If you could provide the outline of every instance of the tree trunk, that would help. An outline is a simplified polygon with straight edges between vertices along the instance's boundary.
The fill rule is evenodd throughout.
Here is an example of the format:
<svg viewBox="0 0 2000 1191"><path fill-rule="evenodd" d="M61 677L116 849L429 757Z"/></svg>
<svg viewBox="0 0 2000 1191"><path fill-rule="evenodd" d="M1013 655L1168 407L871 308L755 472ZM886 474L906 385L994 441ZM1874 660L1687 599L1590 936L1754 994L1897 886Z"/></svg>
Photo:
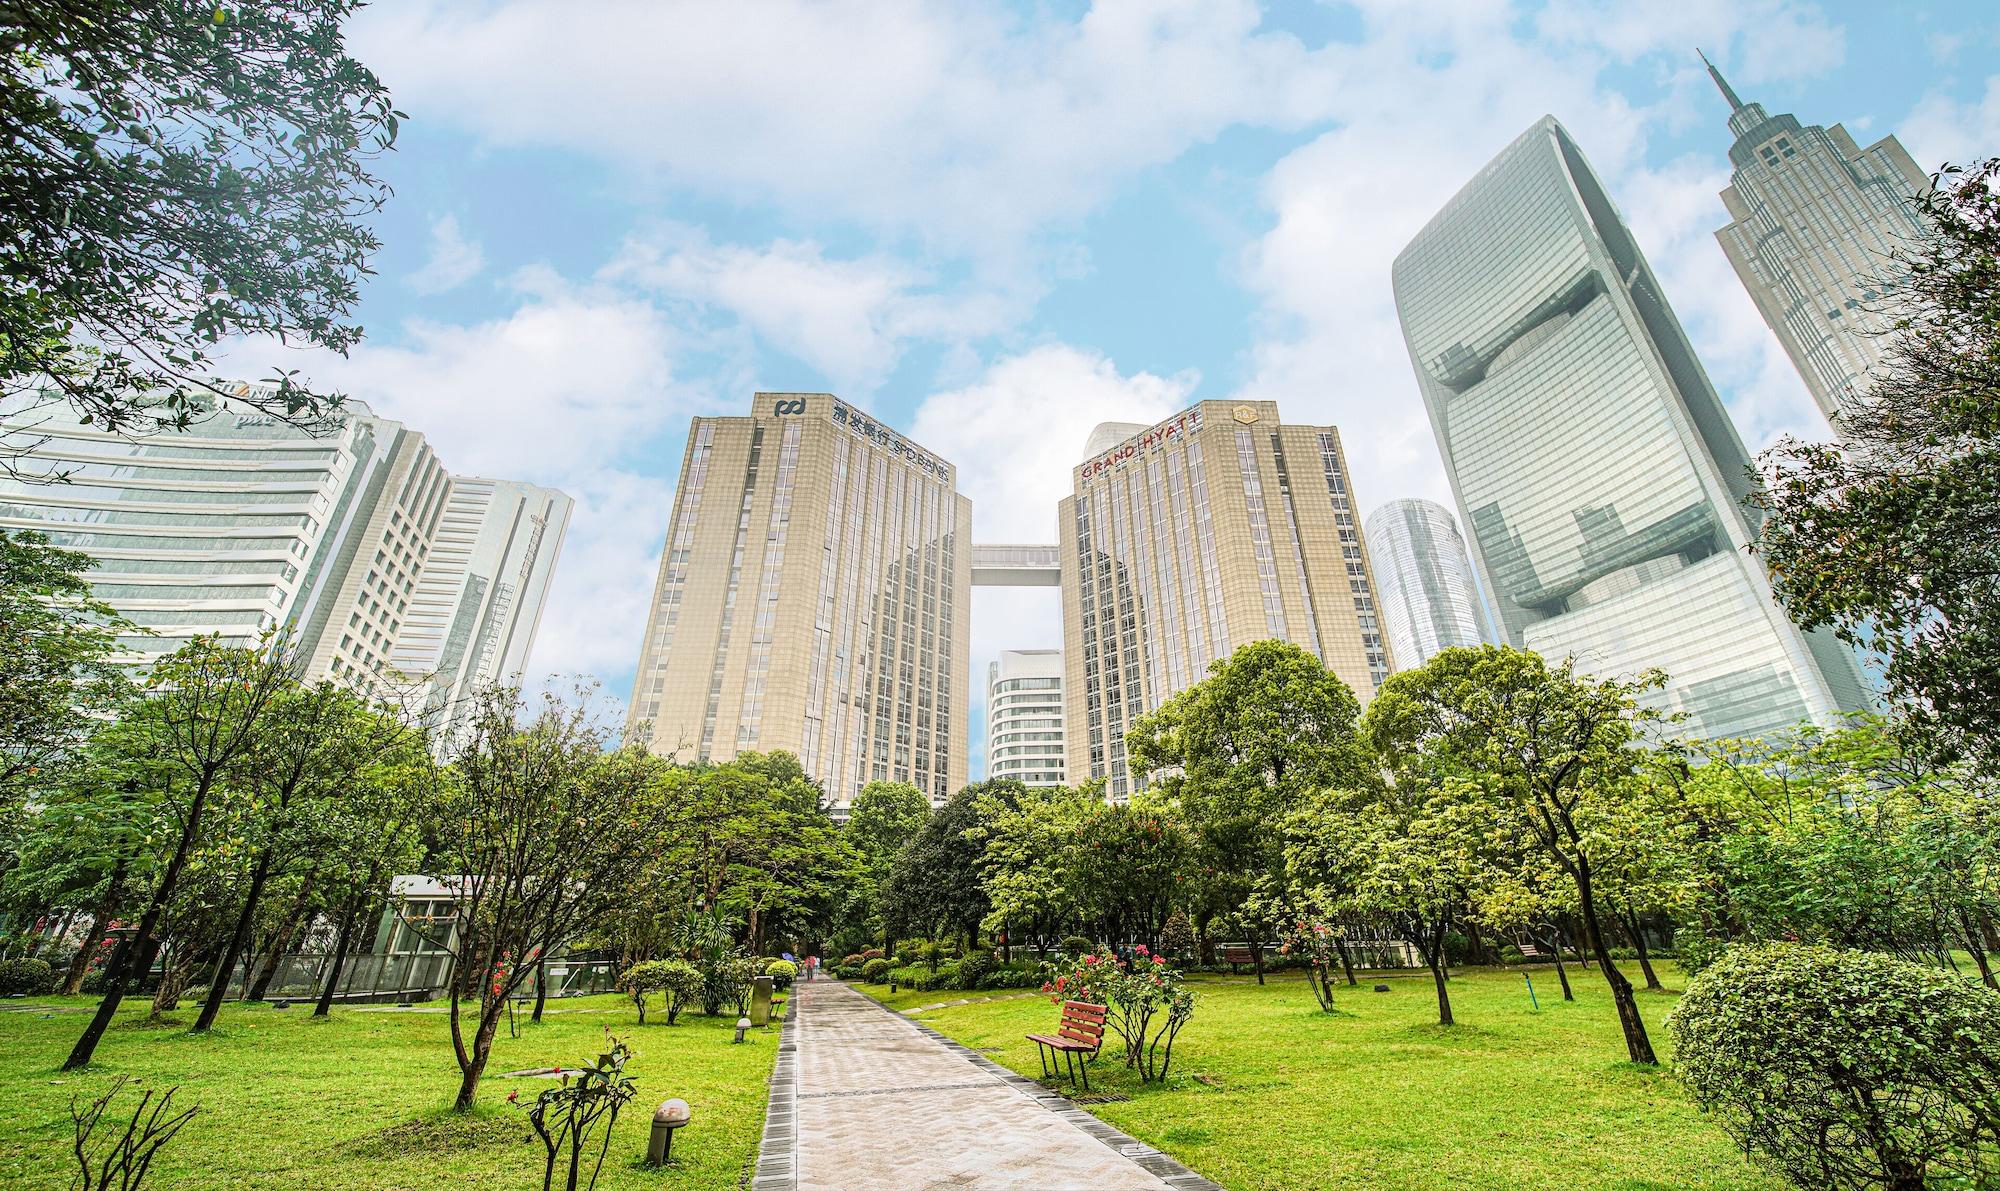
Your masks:
<svg viewBox="0 0 2000 1191"><path fill-rule="evenodd" d="M324 978L313 1016L318 1017L327 1017L338 985L342 969L350 943L353 926L360 913L360 909L365 893L357 893L345 909L337 932L334 951Z"/></svg>
<svg viewBox="0 0 2000 1191"><path fill-rule="evenodd" d="M535 963L536 997L531 1021L537 1024L541 1023L546 1001L546 951L538 951Z"/></svg>
<svg viewBox="0 0 2000 1191"><path fill-rule="evenodd" d="M1969 912L1961 905L1958 910L1967 947L1980 971L1982 981L1988 988L2000 988L1981 940L1981 933L1972 921Z"/></svg>
<svg viewBox="0 0 2000 1191"><path fill-rule="evenodd" d="M258 861L232 933L216 962L207 995L190 1032L201 1033L211 1030L227 992L238 957L248 943L257 907L269 877L273 859L268 850Z"/></svg>
<svg viewBox="0 0 2000 1191"><path fill-rule="evenodd" d="M1260 986L1265 985L1265 978L1262 943L1254 939L1250 944L1253 966Z"/></svg>
<svg viewBox="0 0 2000 1191"><path fill-rule="evenodd" d="M1587 870L1577 873L1580 911L1590 951L1595 955L1613 995L1631 1062L1652 1066L1658 1063L1637 1006L1632 985L1611 959L1598 919Z"/></svg>
<svg viewBox="0 0 2000 1191"><path fill-rule="evenodd" d="M114 1017L125 994L128 980L143 981L158 951L158 942L154 936L165 908L173 896L193 843L198 837L205 801L212 775L208 775L198 785L174 851L153 892L132 943L124 970L112 973L106 983L106 991L95 1014L64 1063L62 1070L75 1070L88 1064L104 1032Z"/></svg>
<svg viewBox="0 0 2000 1191"><path fill-rule="evenodd" d="M490 1002L482 996L480 1021L474 1037L471 1053L461 1060L462 1081L454 1103L455 1112L469 1112L473 1106L477 1088L488 1060L498 1024L498 1001Z"/></svg>
<svg viewBox="0 0 2000 1191"><path fill-rule="evenodd" d="M187 986L190 974L198 962L198 958L183 962L173 952L169 952L168 963L163 967L160 984L151 1003L150 1020L156 1024L165 1024L165 1015L178 1007L179 1001Z"/></svg>
<svg viewBox="0 0 2000 1191"><path fill-rule="evenodd" d="M100 948L108 930L122 906L124 887L129 865L127 858L120 857L107 881L106 891L96 907L89 930L68 969L62 988L62 996L79 996L81 983L86 975L91 958Z"/></svg>
<svg viewBox="0 0 2000 1191"><path fill-rule="evenodd" d="M1566 970L1566 966L1562 956L1562 934L1558 927L1553 933L1554 944L1552 950L1564 1001L1574 1002L1575 998Z"/></svg>
<svg viewBox="0 0 2000 1191"><path fill-rule="evenodd" d="M1628 907L1624 912L1623 924L1633 943L1646 983L1646 989L1655 991L1663 989L1663 987L1650 961L1642 927L1637 914Z"/></svg>
<svg viewBox="0 0 2000 1191"><path fill-rule="evenodd" d="M262 1001L289 951L293 940L299 928L310 920L307 908L314 877L309 873L302 883L299 893L286 918L280 924L256 979L247 991L246 1000Z"/></svg>
<svg viewBox="0 0 2000 1191"><path fill-rule="evenodd" d="M1446 978L1442 962L1442 945L1440 942L1435 958L1431 959L1428 965L1433 976L1438 1004L1440 1025L1450 1026L1455 1024L1451 1006Z"/></svg>
<svg viewBox="0 0 2000 1191"><path fill-rule="evenodd" d="M1351 960L1351 955L1345 943L1344 936L1335 935L1335 943L1341 962L1347 984L1351 987L1356 986L1357 982Z"/></svg>

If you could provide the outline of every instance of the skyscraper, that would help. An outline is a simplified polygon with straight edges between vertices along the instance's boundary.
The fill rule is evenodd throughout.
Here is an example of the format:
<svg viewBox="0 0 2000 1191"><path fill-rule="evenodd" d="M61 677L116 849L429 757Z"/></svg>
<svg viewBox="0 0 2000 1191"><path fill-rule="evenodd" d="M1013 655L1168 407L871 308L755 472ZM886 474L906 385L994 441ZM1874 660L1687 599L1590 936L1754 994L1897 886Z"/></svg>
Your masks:
<svg viewBox="0 0 2000 1191"><path fill-rule="evenodd" d="M967 782L971 502L955 490L955 468L829 394L757 393L749 417L695 418L691 427L630 707L630 729L662 754L722 760L744 751L792 751L842 807L870 780L908 781L933 796L947 796Z"/></svg>
<svg viewBox="0 0 2000 1191"><path fill-rule="evenodd" d="M1882 354L1893 310L1880 288L1893 251L1922 227L1913 197L1929 189L1928 178L1892 134L1861 150L1843 126L1803 126L1792 114L1769 115L1759 103L1744 103L1704 55L1704 65L1730 106L1732 184L1720 193L1732 221L1716 233L1725 253L1824 413L1835 426L1842 407L1866 387L1869 372Z"/></svg>
<svg viewBox="0 0 2000 1191"><path fill-rule="evenodd" d="M1398 670L1418 667L1444 648L1481 645L1490 635L1478 587L1457 522L1446 507L1423 499L1397 499L1377 509L1365 521L1368 551L1379 588L1378 601Z"/></svg>
<svg viewBox="0 0 2000 1191"><path fill-rule="evenodd" d="M290 633L308 681L329 677L365 686L431 684L435 703L455 698L469 682L516 677L525 666L570 505L562 493L493 481L453 479L420 433L350 401L325 434L310 435L247 404L196 392L197 417L186 431L127 436L80 423L66 405L25 395L0 411L0 426L29 447L26 469L69 475L68 483L38 483L0 475L0 528L38 531L97 560L89 575L97 596L152 633L121 636L119 660L141 665L207 633L241 646L281 627ZM509 532L509 517L490 503L465 505L479 486L539 493L549 515L535 531L536 577L497 609L482 591L446 576L457 562L435 553L444 520L451 534L485 538ZM454 622L477 618L507 641L486 666L459 667L450 681L437 683L438 660L422 641L429 621ZM239 383L231 392L248 396L262 387Z"/></svg>
<svg viewBox="0 0 2000 1191"><path fill-rule="evenodd" d="M1124 737L1135 719L1204 676L1209 664L1249 642L1269 638L1289 640L1316 654L1366 702L1390 672L1390 659L1377 618L1374 590L1338 433L1332 426L1282 426L1275 403L1204 401L1148 429L1109 423L1091 436L1088 457L1073 472L1073 494L1059 503L1068 779L1106 778L1110 797L1126 798L1144 779L1127 771Z"/></svg>
<svg viewBox="0 0 2000 1191"><path fill-rule="evenodd" d="M460 696L478 684L518 681L525 668L574 503L557 490L510 481L455 476L391 654L391 665L402 674L419 676L432 709L461 705Z"/></svg>
<svg viewBox="0 0 2000 1191"><path fill-rule="evenodd" d="M1055 786L1065 784L1063 658L1060 649L1004 650L988 669L986 777L1013 778L1031 786Z"/></svg>
<svg viewBox="0 0 2000 1191"><path fill-rule="evenodd" d="M1752 537L1747 454L1639 249L1571 136L1552 118L1543 118L1461 189L1398 256L1392 272L1400 321L1479 570L1507 641L1556 660L1572 654L1584 672L1622 676L1659 666L1671 677L1661 703L1690 717L1682 730L1711 737L1765 732L1867 703L1853 654L1830 636L1802 633L1775 603L1760 567L1744 550Z"/></svg>

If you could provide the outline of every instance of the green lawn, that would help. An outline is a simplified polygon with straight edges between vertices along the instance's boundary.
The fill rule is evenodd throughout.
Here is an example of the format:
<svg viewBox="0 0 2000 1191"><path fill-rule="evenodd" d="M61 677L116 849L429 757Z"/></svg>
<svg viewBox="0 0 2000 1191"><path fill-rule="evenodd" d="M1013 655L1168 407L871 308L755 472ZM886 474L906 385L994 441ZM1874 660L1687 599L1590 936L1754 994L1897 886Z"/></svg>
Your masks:
<svg viewBox="0 0 2000 1191"><path fill-rule="evenodd" d="M84 1012L20 1012L31 1001L0 1001L0 1187L63 1187L69 1174L70 1098L94 1098L121 1072L155 1089L180 1084L176 1103L200 1104L201 1112L164 1152L147 1186L166 1189L283 1188L359 1191L539 1186L543 1152L520 1109L504 1102L517 1089L524 1104L548 1084L540 1079L487 1077L470 1118L448 1112L458 1081L445 1014L336 1008L329 1020L314 1021L308 1007L229 1006L209 1038L145 1025L143 1007L117 1021L87 1072L64 1076L57 1069L88 1019ZM580 1061L602 1051L606 1026L637 1049L629 1068L640 1094L618 1123L599 1189L671 1191L735 1188L754 1164L777 1031L753 1031L751 1044L731 1045L734 1019L684 1016L670 1029L656 1012L641 1030L629 1001L604 996L554 1002L542 1025L523 1024L517 1040L502 1025L489 1073ZM694 1119L674 1140L674 1167L658 1172L641 1166L653 1107L671 1095L688 1100ZM95 1004L82 998L32 1001L75 1011ZM130 1087L117 1103L137 1103Z"/></svg>
<svg viewBox="0 0 2000 1191"><path fill-rule="evenodd" d="M1563 1003L1553 970L1534 968L1541 1009L1532 1012L1520 969L1471 970L1451 981L1457 1027L1440 1028L1429 976L1389 978L1390 993L1343 988L1335 1016L1321 1013L1298 973L1274 974L1261 989L1252 977L1196 977L1199 1008L1176 1046L1169 1084L1144 1088L1123 1068L1113 1039L1092 1072L1093 1088L1130 1095L1130 1101L1090 1106L1102 1118L1235 1191L1341 1186L1387 1191L1482 1188L1645 1191L1775 1191L1783 1185L1751 1168L1725 1134L1688 1104L1668 1074L1628 1065L1608 993L1598 973L1571 971L1579 1001ZM1053 1028L1057 1010L1045 1000L1011 1000L933 1010L919 1020L1019 1072L1040 1075L1035 1049L1022 1034ZM1639 994L1662 1057L1667 1039L1657 1024L1674 999L1670 993ZM968 994L897 994L863 984L863 990L903 1008Z"/></svg>

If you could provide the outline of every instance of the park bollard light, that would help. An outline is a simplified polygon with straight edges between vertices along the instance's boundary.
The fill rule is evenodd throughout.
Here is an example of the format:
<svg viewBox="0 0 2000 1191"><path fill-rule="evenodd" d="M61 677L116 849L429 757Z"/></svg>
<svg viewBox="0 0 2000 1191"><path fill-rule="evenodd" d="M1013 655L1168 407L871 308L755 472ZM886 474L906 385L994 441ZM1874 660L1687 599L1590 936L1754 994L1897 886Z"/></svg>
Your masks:
<svg viewBox="0 0 2000 1191"><path fill-rule="evenodd" d="M673 1132L691 1122L691 1111L685 1100L673 1098L663 1102L653 1115L647 1157L648 1164L655 1166L663 1165L669 1158Z"/></svg>
<svg viewBox="0 0 2000 1191"><path fill-rule="evenodd" d="M746 1015L738 1018L735 1027L734 1043L741 1043L745 1041L747 1031L753 1027L750 1018Z"/></svg>

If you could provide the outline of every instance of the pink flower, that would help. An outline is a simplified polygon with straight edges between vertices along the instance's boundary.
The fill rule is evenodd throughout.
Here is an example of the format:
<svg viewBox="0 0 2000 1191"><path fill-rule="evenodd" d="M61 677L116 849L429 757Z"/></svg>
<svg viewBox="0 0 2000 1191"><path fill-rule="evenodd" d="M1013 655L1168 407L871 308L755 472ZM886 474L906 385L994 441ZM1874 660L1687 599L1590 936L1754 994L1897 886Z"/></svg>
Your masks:
<svg viewBox="0 0 2000 1191"><path fill-rule="evenodd" d="M518 1089L509 1093L506 1099L509 1104L518 1103L519 1094Z"/></svg>
<svg viewBox="0 0 2000 1191"><path fill-rule="evenodd" d="M1095 965L1098 961L1098 956L1094 954L1083 957L1085 965Z"/></svg>

